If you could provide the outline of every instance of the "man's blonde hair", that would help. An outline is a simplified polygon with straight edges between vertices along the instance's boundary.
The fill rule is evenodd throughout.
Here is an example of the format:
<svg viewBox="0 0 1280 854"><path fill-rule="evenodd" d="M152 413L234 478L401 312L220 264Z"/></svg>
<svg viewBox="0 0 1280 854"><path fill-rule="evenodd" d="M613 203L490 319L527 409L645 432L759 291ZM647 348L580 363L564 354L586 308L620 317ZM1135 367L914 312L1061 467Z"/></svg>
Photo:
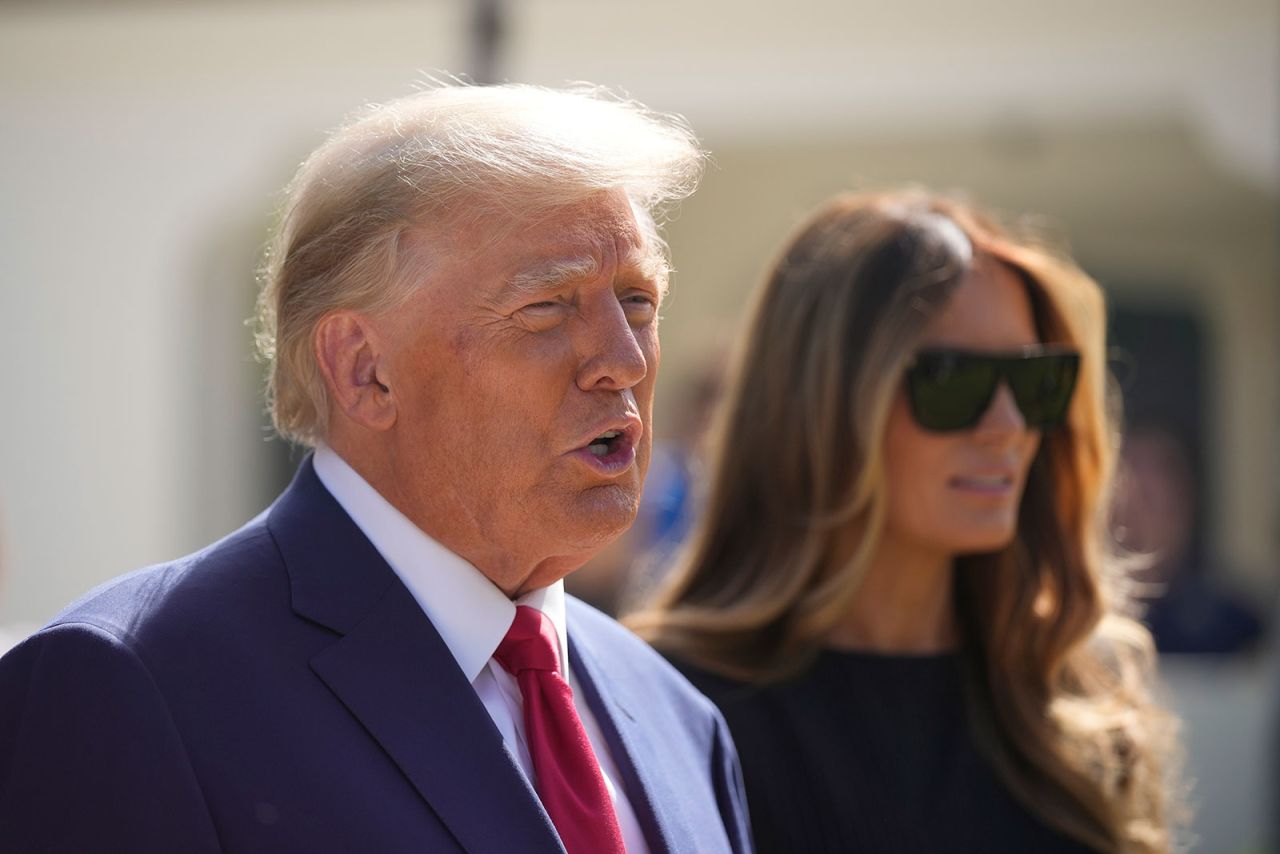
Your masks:
<svg viewBox="0 0 1280 854"><path fill-rule="evenodd" d="M312 337L323 316L341 308L377 313L394 308L412 293L415 282L403 240L410 229L440 230L491 217L499 229L609 189L625 191L643 227L661 248L655 228L668 206L692 193L700 176L704 157L690 129L680 118L655 113L596 87L581 85L559 91L521 84L486 87L446 84L360 111L305 160L288 186L279 227L268 249L256 314L258 351L269 367L267 396L277 432L293 441L312 446L324 436L328 415L328 392L315 357Z"/></svg>

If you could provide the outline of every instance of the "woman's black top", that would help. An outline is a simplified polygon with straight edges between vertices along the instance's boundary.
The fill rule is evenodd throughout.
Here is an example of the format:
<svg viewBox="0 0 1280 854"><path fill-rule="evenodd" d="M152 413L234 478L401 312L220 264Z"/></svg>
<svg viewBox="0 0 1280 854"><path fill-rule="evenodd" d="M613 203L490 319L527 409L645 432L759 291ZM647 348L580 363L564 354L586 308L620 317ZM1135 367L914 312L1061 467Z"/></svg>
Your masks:
<svg viewBox="0 0 1280 854"><path fill-rule="evenodd" d="M967 726L959 655L893 656L825 650L807 672L791 681L760 687L733 682L675 662L690 680L722 710L739 752L757 850L761 854L827 852L889 852L893 854L947 854L951 852L1044 852L1087 852L1091 850L1048 827L1013 798L975 748Z"/></svg>

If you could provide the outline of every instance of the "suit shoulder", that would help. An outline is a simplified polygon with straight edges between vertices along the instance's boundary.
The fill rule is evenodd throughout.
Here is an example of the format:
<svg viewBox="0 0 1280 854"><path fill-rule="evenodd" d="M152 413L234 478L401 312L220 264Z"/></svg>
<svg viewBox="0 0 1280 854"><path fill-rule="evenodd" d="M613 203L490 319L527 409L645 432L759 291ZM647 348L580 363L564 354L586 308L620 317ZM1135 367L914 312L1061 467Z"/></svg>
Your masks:
<svg viewBox="0 0 1280 854"><path fill-rule="evenodd" d="M640 685L672 695L687 707L714 714L714 706L681 672L643 640L611 617L575 597L566 596L571 636L577 640L589 645L596 656L606 661L610 670L619 677L624 677L634 685Z"/></svg>
<svg viewBox="0 0 1280 854"><path fill-rule="evenodd" d="M766 692L766 688L730 678L714 671L698 666L676 655L664 653L667 660L676 669L693 685L723 710L728 707L751 701Z"/></svg>
<svg viewBox="0 0 1280 854"><path fill-rule="evenodd" d="M84 621L66 620L41 630L0 659L0 836L15 846L12 850L37 851L129 850L134 851L218 851L217 836L185 746L168 703L151 673L132 647L110 631Z"/></svg>
<svg viewBox="0 0 1280 854"><path fill-rule="evenodd" d="M131 644L149 630L168 623L178 624L191 617L193 611L210 612L252 587L255 578L261 583L270 583L271 567L281 562L270 535L259 517L229 536L197 552L172 561L140 569L114 578L93 589L54 617L39 635L62 626L91 626L127 644Z"/></svg>
<svg viewBox="0 0 1280 854"><path fill-rule="evenodd" d="M573 637L588 642L598 650L608 650L612 654L622 656L623 660L638 666L656 668L661 671L674 670L665 660L644 641L616 620L587 603L575 597L566 595L566 602L570 631Z"/></svg>

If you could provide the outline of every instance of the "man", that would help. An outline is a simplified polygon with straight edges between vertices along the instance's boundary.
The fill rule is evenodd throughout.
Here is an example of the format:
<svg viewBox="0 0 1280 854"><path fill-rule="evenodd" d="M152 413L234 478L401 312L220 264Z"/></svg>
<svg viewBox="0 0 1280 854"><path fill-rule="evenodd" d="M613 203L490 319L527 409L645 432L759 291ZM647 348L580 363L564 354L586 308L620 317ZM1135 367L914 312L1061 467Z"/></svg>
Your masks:
<svg viewBox="0 0 1280 854"><path fill-rule="evenodd" d="M719 715L657 656L607 618L563 594L562 579L625 529L634 516L650 451L650 414L659 350L656 324L668 272L652 212L692 191L702 162L692 138L680 124L597 94L513 87L441 87L367 111L315 151L295 177L264 279L259 340L271 364L272 413L282 434L315 447L282 497L240 531L197 554L117 580L78 603L0 662L0 837L4 850L477 852L742 851L749 847L735 755Z"/></svg>

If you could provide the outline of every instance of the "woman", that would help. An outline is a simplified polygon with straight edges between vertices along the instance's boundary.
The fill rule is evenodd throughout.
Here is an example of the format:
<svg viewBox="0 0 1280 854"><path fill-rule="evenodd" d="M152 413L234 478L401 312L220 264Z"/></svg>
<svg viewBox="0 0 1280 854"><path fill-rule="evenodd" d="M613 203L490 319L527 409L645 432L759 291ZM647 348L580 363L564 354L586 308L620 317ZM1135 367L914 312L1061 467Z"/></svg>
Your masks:
<svg viewBox="0 0 1280 854"><path fill-rule="evenodd" d="M1148 698L1152 646L1148 634L1127 616L1122 573L1105 534L1106 503L1117 437L1106 388L1103 301L1098 287L1072 263L1009 233L964 204L915 191L838 198L817 212L787 247L758 297L715 442L709 501L683 561L654 606L629 621L722 708L738 747L760 851L1166 851L1170 846L1165 761L1173 724Z"/></svg>

